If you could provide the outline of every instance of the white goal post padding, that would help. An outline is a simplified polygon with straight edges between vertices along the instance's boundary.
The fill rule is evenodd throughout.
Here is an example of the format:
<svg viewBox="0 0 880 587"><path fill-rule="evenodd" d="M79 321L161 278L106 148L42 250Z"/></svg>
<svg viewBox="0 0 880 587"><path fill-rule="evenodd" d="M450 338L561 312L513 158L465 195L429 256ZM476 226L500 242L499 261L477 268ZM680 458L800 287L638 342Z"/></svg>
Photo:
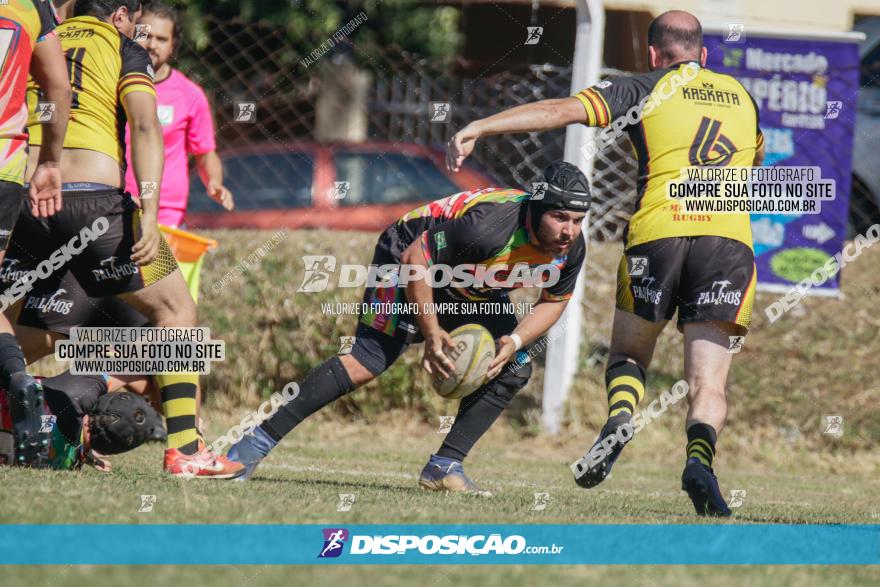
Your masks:
<svg viewBox="0 0 880 587"><path fill-rule="evenodd" d="M581 339L582 304L584 292L584 282L582 274L577 282L571 299L562 317L549 333L543 386L542 417L543 429L550 434L559 434L562 417L562 412L576 372ZM598 83L603 54L605 15L602 0L576 0L576 37L572 76L571 95ZM589 179L593 169L593 158L582 147L595 137L596 130L582 125L572 125L567 128L564 153L565 161L576 164ZM586 239L589 215L582 228Z"/></svg>

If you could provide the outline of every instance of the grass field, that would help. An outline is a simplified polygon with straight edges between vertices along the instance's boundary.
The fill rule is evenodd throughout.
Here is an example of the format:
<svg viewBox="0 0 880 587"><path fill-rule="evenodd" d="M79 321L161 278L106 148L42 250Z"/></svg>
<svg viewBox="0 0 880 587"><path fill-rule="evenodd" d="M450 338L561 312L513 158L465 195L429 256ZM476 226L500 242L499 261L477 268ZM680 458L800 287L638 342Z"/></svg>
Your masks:
<svg viewBox="0 0 880 587"><path fill-rule="evenodd" d="M533 381L476 448L466 463L470 476L497 494L490 500L425 493L417 487L417 476L428 455L439 446L438 415L455 414L455 406L432 395L415 366L420 352L413 350L389 373L298 428L266 462L250 483L188 482L160 476L161 446L151 445L113 459L114 473L58 473L0 468L0 523L503 523L700 523L679 484L684 452L683 405L676 405L629 444L611 479L589 492L573 485L568 465L590 445L605 415L602 366L589 356L608 339L613 292L613 270L620 253L619 245L591 245L588 262L584 352L560 437L545 437L536 425L540 398L541 360ZM768 325L761 309L777 297L760 294L753 329L731 372L729 425L719 440L716 467L723 491L745 490L744 502L728 523L880 523L876 481L880 472L880 421L876 416L877 305L880 275L870 269L880 263L880 250L869 250L844 274L844 300L807 300L777 323ZM228 360L205 379L209 438L223 433L271 392L302 376L311 365L335 351L340 335L352 334L352 316L321 316L320 301L356 301L360 291L334 290L310 299L294 293L302 278L301 254L335 253L342 263L367 262L374 235L319 232L291 233L278 249L215 292L210 288L273 233L216 233L222 245L205 266L199 315L227 345ZM605 585L877 585L878 570L862 568L554 567L428 567L308 569L284 567L192 568L60 567L0 569L0 585L109 585L184 582L188 585L374 584L379 585ZM681 377L680 335L671 326L660 338L649 382L649 400ZM837 440L821 433L823 414L843 414L846 433ZM336 512L340 492L357 494L350 512ZM138 513L141 494L158 496L152 513ZM535 492L549 493L551 501L544 511L532 511Z"/></svg>
<svg viewBox="0 0 880 587"><path fill-rule="evenodd" d="M415 481L425 458L437 445L441 436L427 426L404 423L391 417L368 428L358 424L307 423L284 441L252 481L245 483L182 481L158 475L162 447L153 444L114 460L114 473L54 473L1 468L0 473L0 523L318 523L328 525L366 523L700 523L678 483L681 466L675 439L650 428L629 447L611 479L592 491L576 488L566 465L584 449L585 439L519 439L503 428L490 433L467 462L470 474L497 493L490 500L423 492ZM167 567L158 570L94 567L22 569L0 568L2 585L96 585L141 584L164 578L186 581L189 586L219 585L327 584L336 580L351 584L405 585L415 580L424 585L491 585L580 584L610 580L642 585L755 585L876 585L878 571L865 568L706 569L677 567L528 568L484 567L475 569L423 568L311 569L268 567L193 569ZM722 451L717 465L723 489L746 489L746 498L729 523L878 523L875 476L846 461L794 451L773 467ZM350 512L336 512L340 492L358 496ZM535 492L548 492L551 500L544 511L532 511ZM157 495L153 512L138 513L141 495Z"/></svg>
<svg viewBox="0 0 880 587"><path fill-rule="evenodd" d="M0 469L0 523L323 523L338 521L359 523L700 523L679 485L684 441L647 428L627 449L612 478L594 490L582 490L572 482L568 464L582 454L593 437L552 442L546 439L519 439L503 429L491 431L466 462L469 474L495 492L497 498L484 500L426 492L417 487L417 476L428 455L439 446L442 435L423 425L409 425L392 418L366 426L357 424L307 423L295 431L263 465L253 483L189 482L160 476L161 446L152 444L113 459L114 473L102 474L90 469L74 473ZM792 452L775 464L754 462L725 450L721 442L717 466L723 489L745 489L747 496L732 523L877 523L880 513L870 486L877 480L872 472L860 472L863 464L834 458L823 460L811 454ZM355 493L358 499L350 512L336 513L340 493ZM142 493L158 496L153 513L137 513ZM550 493L550 504L543 512L531 511L535 492ZM100 496L80 508L87 496ZM15 499L15 495L30 495L32 500Z"/></svg>

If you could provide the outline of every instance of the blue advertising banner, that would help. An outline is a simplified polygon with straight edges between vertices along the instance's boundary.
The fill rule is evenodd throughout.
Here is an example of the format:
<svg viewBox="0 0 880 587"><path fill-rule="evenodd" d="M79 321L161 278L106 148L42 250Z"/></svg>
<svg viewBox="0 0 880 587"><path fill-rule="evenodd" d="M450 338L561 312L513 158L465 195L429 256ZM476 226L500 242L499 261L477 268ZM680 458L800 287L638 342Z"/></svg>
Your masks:
<svg viewBox="0 0 880 587"><path fill-rule="evenodd" d="M752 224L759 289L785 291L805 279L841 250L847 229L854 129L859 81L858 43L851 35L838 38L798 38L784 34L755 33L736 24L721 34L707 34L704 41L708 51L707 68L734 76L746 87L758 105L766 149L765 166L819 166L822 171L822 178L836 181L836 199L821 203L821 213L797 215L752 214ZM819 285L814 281L811 293L833 295L838 292L840 275L839 271Z"/></svg>
<svg viewBox="0 0 880 587"><path fill-rule="evenodd" d="M250 564L314 565L319 564L466 564L593 565L608 564L789 565L793 564L880 565L880 525L767 525L763 524L629 525L509 525L499 524L463 525L164 525L119 525L0 525L0 565L137 564L209 565Z"/></svg>

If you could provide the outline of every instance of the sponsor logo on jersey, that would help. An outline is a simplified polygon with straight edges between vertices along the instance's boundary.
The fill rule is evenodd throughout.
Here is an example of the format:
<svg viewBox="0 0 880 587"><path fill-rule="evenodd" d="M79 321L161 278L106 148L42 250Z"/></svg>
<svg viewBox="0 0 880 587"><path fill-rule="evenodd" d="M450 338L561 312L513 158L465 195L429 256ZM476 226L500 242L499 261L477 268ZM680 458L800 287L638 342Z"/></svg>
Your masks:
<svg viewBox="0 0 880 587"><path fill-rule="evenodd" d="M25 304L25 309L36 309L45 313L52 313L68 315L74 303L74 300L60 297L67 293L66 289L61 288L48 297L43 296L39 297L33 296L27 298Z"/></svg>
<svg viewBox="0 0 880 587"><path fill-rule="evenodd" d="M662 289L655 287L653 287L655 278L646 276L641 278L640 285L634 285L632 286L634 298L655 305L659 304L662 297Z"/></svg>
<svg viewBox="0 0 880 587"><path fill-rule="evenodd" d="M83 29L69 29L58 32L59 39L64 40L76 40L92 38L96 34L94 29L89 28Z"/></svg>
<svg viewBox="0 0 880 587"><path fill-rule="evenodd" d="M162 127L170 126L174 120L174 105L167 105L161 104L157 106L157 116Z"/></svg>
<svg viewBox="0 0 880 587"><path fill-rule="evenodd" d="M714 281L709 291L700 292L697 305L718 305L722 304L735 305L740 305L742 294L741 290L728 289L732 282L728 280L723 280L719 281Z"/></svg>
<svg viewBox="0 0 880 587"><path fill-rule="evenodd" d="M0 265L0 282L10 284L18 281L28 273L28 269L22 268L20 267L18 259L7 258L3 260L2 265Z"/></svg>
<svg viewBox="0 0 880 587"><path fill-rule="evenodd" d="M109 280L121 280L138 273L138 268L135 264L130 262L120 265L116 265L117 257L112 256L100 261L100 268L92 270L93 276L97 282Z"/></svg>
<svg viewBox="0 0 880 587"><path fill-rule="evenodd" d="M738 93L703 87L700 88L688 86L682 88L682 96L684 99L702 102L709 102L725 104L740 105L740 98Z"/></svg>

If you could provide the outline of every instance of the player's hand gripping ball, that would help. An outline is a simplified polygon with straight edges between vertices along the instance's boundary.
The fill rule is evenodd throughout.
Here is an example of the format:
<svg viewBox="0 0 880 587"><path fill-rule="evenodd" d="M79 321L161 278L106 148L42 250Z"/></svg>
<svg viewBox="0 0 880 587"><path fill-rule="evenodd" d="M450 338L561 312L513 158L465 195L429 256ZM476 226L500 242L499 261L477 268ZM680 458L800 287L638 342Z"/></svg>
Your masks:
<svg viewBox="0 0 880 587"><path fill-rule="evenodd" d="M454 365L454 371L449 377L435 376L432 381L435 391L441 396L447 399L459 399L472 393L485 383L488 369L495 357L495 345L493 337L485 327L477 324L468 324L453 330L450 334L454 347L445 354Z"/></svg>

